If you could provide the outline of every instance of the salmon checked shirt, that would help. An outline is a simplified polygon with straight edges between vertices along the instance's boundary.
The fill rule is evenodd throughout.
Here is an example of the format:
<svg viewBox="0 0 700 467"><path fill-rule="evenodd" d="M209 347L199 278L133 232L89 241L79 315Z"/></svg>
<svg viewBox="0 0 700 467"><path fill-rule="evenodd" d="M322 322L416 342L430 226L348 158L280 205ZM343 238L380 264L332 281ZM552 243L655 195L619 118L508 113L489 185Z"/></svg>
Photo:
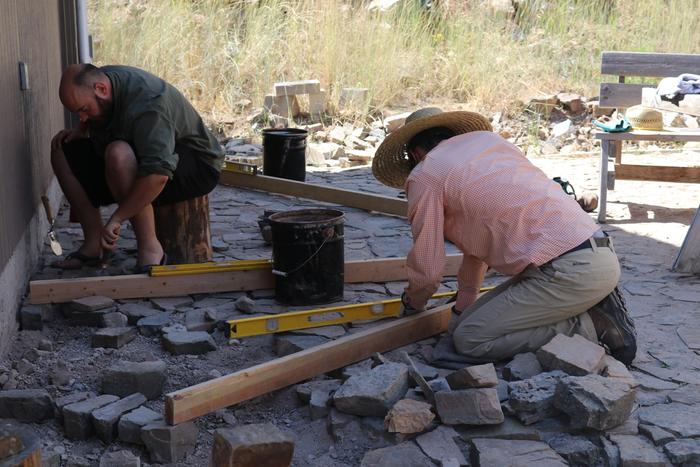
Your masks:
<svg viewBox="0 0 700 467"><path fill-rule="evenodd" d="M408 217L411 224L414 244L407 258L408 284L406 295L412 308L422 309L440 284L445 264L444 238L451 241L462 251L464 257L458 276L460 294L475 294L479 289L488 266L505 275L519 274L531 263L539 267L591 237L598 227L571 196L565 194L560 185L550 179L527 159L518 148L493 132L479 131L459 135L440 143L415 167L407 179Z"/></svg>

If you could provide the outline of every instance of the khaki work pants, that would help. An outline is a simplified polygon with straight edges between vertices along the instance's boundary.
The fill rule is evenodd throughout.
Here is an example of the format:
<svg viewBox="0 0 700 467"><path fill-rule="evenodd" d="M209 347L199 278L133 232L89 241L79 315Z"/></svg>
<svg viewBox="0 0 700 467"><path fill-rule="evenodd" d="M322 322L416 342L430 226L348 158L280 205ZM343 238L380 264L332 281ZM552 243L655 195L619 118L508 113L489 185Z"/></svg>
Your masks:
<svg viewBox="0 0 700 467"><path fill-rule="evenodd" d="M596 331L587 311L611 292L617 284L620 276L620 266L612 245L604 247L592 243L592 247L565 254L540 267L530 266L523 271L484 295L458 316L453 316L449 329L453 336L455 348L461 354L476 362L493 362L509 358L519 353L537 350L559 333L570 336L575 333L597 343Z"/></svg>

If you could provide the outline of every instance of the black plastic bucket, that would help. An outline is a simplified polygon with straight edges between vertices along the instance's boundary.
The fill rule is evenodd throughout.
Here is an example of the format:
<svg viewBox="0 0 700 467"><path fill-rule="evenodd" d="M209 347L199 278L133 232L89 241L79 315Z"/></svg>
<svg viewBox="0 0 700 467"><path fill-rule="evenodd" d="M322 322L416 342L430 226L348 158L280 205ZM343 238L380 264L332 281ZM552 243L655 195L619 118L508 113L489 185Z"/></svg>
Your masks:
<svg viewBox="0 0 700 467"><path fill-rule="evenodd" d="M265 175L301 181L305 181L305 171L306 159L305 161L307 131L302 129L294 128L283 128L281 129L267 129L263 130L263 171Z"/></svg>
<svg viewBox="0 0 700 467"><path fill-rule="evenodd" d="M343 299L344 279L344 219L342 211L327 209L304 209L277 213L269 216L272 236L273 254L273 273L275 277L275 296L278 301L290 305L307 305L332 302Z"/></svg>

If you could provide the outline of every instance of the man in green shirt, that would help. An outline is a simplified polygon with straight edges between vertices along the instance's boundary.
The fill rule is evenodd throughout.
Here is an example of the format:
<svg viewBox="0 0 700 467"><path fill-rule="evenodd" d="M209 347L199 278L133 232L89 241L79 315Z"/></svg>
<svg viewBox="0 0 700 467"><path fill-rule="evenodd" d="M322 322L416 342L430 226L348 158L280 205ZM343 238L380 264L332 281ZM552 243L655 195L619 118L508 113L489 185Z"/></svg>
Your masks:
<svg viewBox="0 0 700 467"><path fill-rule="evenodd" d="M106 66L99 68L89 64L70 65L63 73L59 90L60 99L65 107L79 116L80 123L76 128L61 130L51 141L51 162L58 180L84 233L84 243L80 248L55 265L66 270L99 263L105 250L113 250L116 246L122 223L127 219L132 223L138 246L137 272L146 272L150 266L164 263L165 257L162 247L156 236L153 207L187 200L209 193L217 185L224 157L223 150L188 100L173 86L146 71L126 66ZM102 224L99 207L115 203L119 206L106 223Z"/></svg>

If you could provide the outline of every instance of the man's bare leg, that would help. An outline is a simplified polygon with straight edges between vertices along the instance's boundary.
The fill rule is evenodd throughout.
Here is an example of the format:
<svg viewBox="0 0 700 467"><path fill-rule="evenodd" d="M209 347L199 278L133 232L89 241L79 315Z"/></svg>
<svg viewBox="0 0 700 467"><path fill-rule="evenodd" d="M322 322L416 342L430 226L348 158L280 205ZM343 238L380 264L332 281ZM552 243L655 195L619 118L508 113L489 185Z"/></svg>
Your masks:
<svg viewBox="0 0 700 467"><path fill-rule="evenodd" d="M103 254L100 243L102 227L102 222L99 209L93 206L84 189L73 173L62 150L51 150L51 163L59 184L80 224L84 235L84 242L78 250L78 252L88 257L99 257ZM58 268L79 268L83 262L75 258L54 263Z"/></svg>
<svg viewBox="0 0 700 467"><path fill-rule="evenodd" d="M105 152L105 161L106 171L108 175L107 182L111 192L118 203L128 195L136 178L138 166L137 160L132 148L128 143L121 141L115 141L108 145ZM138 247L138 265L158 264L164 256L162 246L156 237L153 207L149 204L143 210L129 220L134 229Z"/></svg>

